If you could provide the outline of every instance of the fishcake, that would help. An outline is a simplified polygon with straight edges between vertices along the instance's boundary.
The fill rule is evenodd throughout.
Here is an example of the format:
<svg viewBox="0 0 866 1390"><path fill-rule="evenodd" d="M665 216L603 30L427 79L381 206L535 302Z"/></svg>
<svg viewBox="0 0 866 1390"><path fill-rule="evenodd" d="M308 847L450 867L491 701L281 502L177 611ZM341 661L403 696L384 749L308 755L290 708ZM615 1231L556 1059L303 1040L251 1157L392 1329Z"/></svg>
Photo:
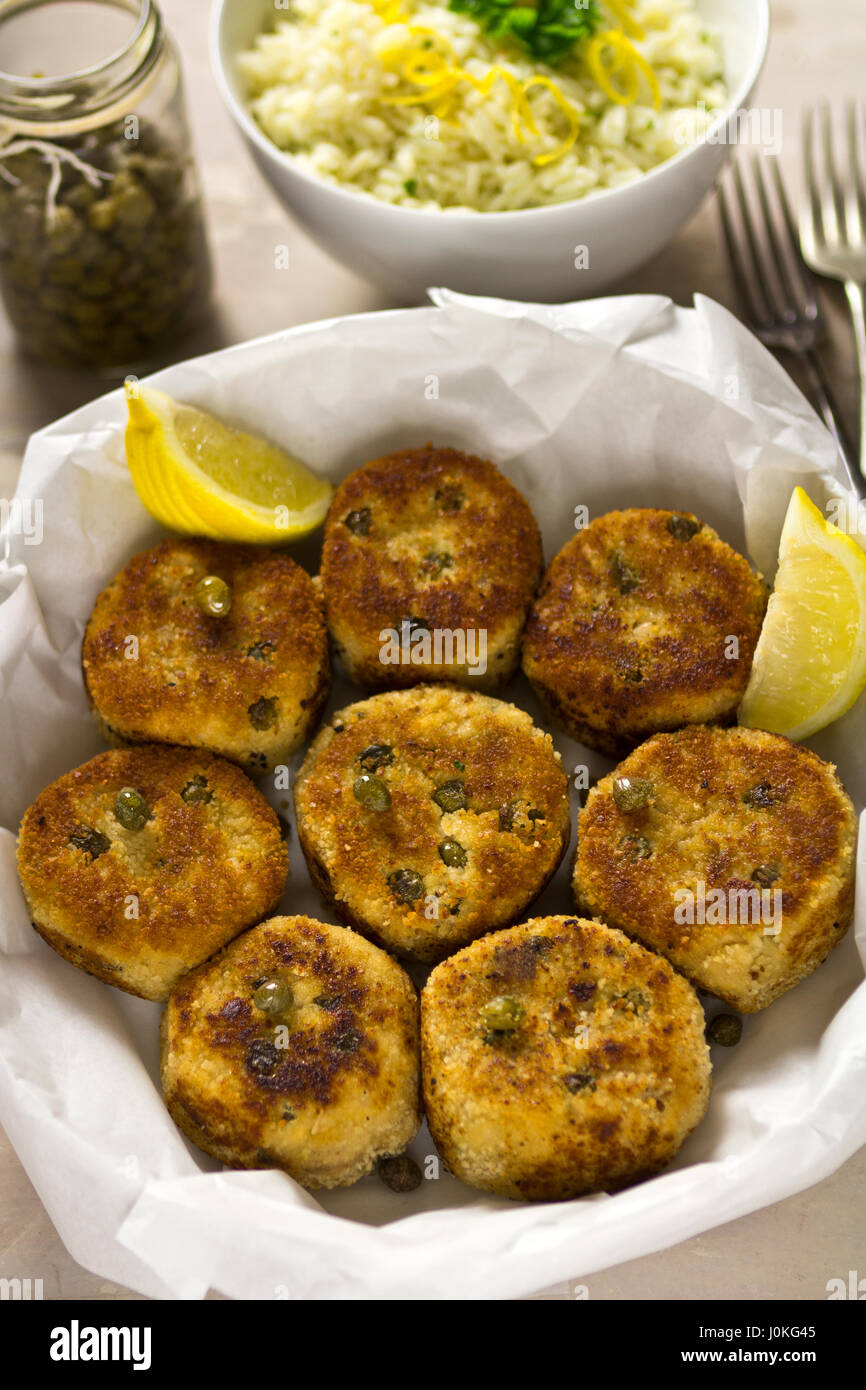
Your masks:
<svg viewBox="0 0 866 1390"><path fill-rule="evenodd" d="M579 818L574 890L579 911L602 918L667 957L692 983L747 1014L763 1008L814 970L845 934L853 913L857 821L854 809L832 766L806 748L776 734L753 729L696 726L650 738L591 790Z"/></svg>
<svg viewBox="0 0 866 1390"><path fill-rule="evenodd" d="M177 537L135 556L99 596L85 630L82 658L85 686L101 733L112 745L156 741L205 748L239 762L256 774L285 762L306 740L317 723L329 691L330 676L327 637L322 610L311 577L286 555L260 547Z"/></svg>
<svg viewBox="0 0 866 1390"><path fill-rule="evenodd" d="M614 1190L661 1170L705 1114L710 1088L710 1064L702 1010L692 987L663 960L600 923L555 915L484 936L434 968L421 994L422 1070L425 1102L431 1134L448 1168L470 1186L515 1199L558 1200L598 1190Z"/></svg>
<svg viewBox="0 0 866 1390"><path fill-rule="evenodd" d="M234 764L205 752L156 745L104 752L58 779L41 793L22 819L18 845L18 874L35 929L60 955L99 979L147 999L164 1000L179 977L275 908L284 889L289 860L277 817L250 779Z"/></svg>
<svg viewBox="0 0 866 1390"><path fill-rule="evenodd" d="M347 1186L371 1172L378 1158L400 1154L416 1133L421 1120L419 1075L417 994L411 980L391 957L352 931L301 916L285 916L260 923L178 984L165 1010L162 1027L162 1083L166 1103L175 1122L197 1146L232 1167L279 1167L309 1189Z"/></svg>
<svg viewBox="0 0 866 1390"><path fill-rule="evenodd" d="M551 562L530 613L523 645L523 669L547 712L573 739L616 758L654 732L689 724L732 721L745 690L767 602L767 590L760 576L707 525L691 514L657 509L631 509L604 514L573 536Z"/></svg>
<svg viewBox="0 0 866 1390"><path fill-rule="evenodd" d="M421 960L437 960L482 933L516 919L547 884L561 860L569 838L567 780L550 736L534 726L529 715L511 704L452 685L436 684L383 693L349 706L332 717L311 745L294 785L298 834L313 880L342 919L389 948Z"/></svg>
<svg viewBox="0 0 866 1390"><path fill-rule="evenodd" d="M429 445L374 459L348 476L336 491L326 522L320 578L329 630L337 653L354 681L369 691L405 687L422 681L451 680L491 693L501 689L517 668L521 633L544 563L538 527L527 501L491 462L456 450Z"/></svg>

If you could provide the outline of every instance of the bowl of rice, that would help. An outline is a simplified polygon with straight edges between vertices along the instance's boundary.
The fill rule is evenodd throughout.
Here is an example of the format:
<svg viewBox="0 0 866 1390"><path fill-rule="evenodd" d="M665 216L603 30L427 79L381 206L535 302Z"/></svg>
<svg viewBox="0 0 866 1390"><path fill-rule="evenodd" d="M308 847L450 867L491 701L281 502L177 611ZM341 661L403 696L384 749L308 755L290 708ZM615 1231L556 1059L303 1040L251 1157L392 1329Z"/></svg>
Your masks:
<svg viewBox="0 0 866 1390"><path fill-rule="evenodd" d="M336 259L410 301L435 284L473 293L541 301L570 300L596 294L650 258L677 232L712 186L739 135L761 138L768 123L747 108L765 57L769 28L768 0L536 0L336 0L215 0L212 27L212 61L221 93L254 158L276 193L312 237Z"/></svg>

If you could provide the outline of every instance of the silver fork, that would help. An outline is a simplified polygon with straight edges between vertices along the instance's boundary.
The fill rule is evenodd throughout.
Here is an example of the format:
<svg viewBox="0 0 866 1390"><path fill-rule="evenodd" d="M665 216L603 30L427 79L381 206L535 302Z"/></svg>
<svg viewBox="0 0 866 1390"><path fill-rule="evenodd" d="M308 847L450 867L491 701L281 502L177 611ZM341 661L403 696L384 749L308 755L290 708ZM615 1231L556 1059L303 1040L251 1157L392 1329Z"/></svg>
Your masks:
<svg viewBox="0 0 866 1390"><path fill-rule="evenodd" d="M843 281L852 316L859 374L860 418L860 473L866 473L866 302L863 295L866 278L866 173L864 167L863 113L859 103L852 100L845 107L847 177L840 179L839 166L834 152L831 114L827 102L804 112L803 145L804 171L808 197L802 208L800 222L801 249L805 260L817 274Z"/></svg>
<svg viewBox="0 0 866 1390"><path fill-rule="evenodd" d="M772 351L793 353L800 361L812 397L834 439L850 483L861 497L866 497L866 482L854 464L852 449L839 420L828 380L816 349L827 330L814 278L800 253L796 227L776 157L754 155L751 161L753 190L750 197L743 174L742 161L733 161L717 183L717 194L723 232L735 283L746 312L748 328Z"/></svg>

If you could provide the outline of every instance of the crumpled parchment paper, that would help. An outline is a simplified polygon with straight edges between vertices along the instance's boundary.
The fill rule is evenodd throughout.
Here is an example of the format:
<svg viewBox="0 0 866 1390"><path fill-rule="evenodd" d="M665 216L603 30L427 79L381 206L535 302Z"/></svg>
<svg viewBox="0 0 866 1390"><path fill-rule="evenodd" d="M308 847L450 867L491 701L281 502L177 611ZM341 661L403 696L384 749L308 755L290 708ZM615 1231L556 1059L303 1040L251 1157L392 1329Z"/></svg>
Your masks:
<svg viewBox="0 0 866 1390"><path fill-rule="evenodd" d="M78 1261L104 1277L157 1297L202 1298L210 1287L237 1298L488 1299L512 1297L660 1249L806 1187L831 1173L866 1140L866 902L858 893L855 927L819 972L764 1013L746 1020L742 1045L717 1059L710 1112L665 1174L628 1191L559 1204L520 1205L482 1196L440 1171L412 1194L397 1197L372 1177L348 1190L313 1196L278 1172L228 1172L187 1145L161 1105L157 1076L158 1006L124 996L64 963L32 932L13 862L17 824L25 808L47 783L101 749L83 694L79 663L82 629L96 595L136 550L156 541L161 533L139 504L123 460L123 395L117 390L33 436L27 450L16 504L42 507L42 543L30 544L13 508L0 575L0 767L0 1118L67 1247ZM434 439L491 457L528 497L541 524L548 560L573 532L575 507L666 506L694 510L772 577L780 526L792 487L799 481L820 506L844 491L843 474L827 432L774 359L724 309L704 298L687 310L653 295L536 307L434 292L435 307L350 317L297 328L167 370L152 380L174 395L270 437L334 480L374 455ZM866 801L866 701L812 743L835 763L860 810ZM284 910L328 915L309 882L295 838ZM572 910L565 867L532 912ZM556 734L567 767L609 765ZM435 1151L425 1128L411 1150L431 1174ZM538 715L527 686L520 680L507 693ZM332 709L357 696L338 681ZM294 552L314 569L316 543Z"/></svg>

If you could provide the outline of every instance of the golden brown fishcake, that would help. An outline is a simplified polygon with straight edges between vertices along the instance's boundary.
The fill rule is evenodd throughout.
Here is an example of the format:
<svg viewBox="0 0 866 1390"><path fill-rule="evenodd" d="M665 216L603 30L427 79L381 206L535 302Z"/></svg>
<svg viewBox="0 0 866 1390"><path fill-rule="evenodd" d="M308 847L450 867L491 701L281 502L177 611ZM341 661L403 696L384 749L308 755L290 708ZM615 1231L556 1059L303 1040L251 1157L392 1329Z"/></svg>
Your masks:
<svg viewBox="0 0 866 1390"><path fill-rule="evenodd" d="M487 692L499 690L515 671L528 607L540 577L543 560L539 530L528 503L491 462L458 451L429 445L374 459L348 476L336 492L327 517L320 577L328 624L335 647L353 680L370 690L406 687L424 680L453 680ZM399 632L403 655L415 651L425 662L382 661L383 631ZM460 648L467 632L486 634L486 670L480 670L479 649ZM444 635L438 652L434 640L437 632Z"/></svg>
<svg viewBox="0 0 866 1390"><path fill-rule="evenodd" d="M564 853L570 833L566 778L549 735L534 726L526 711L487 696L442 684L383 693L352 705L333 716L311 745L295 784L295 805L299 839L314 881L342 919L388 947L421 960L437 960L482 933L517 918L549 881Z"/></svg>
<svg viewBox="0 0 866 1390"><path fill-rule="evenodd" d="M179 977L276 907L287 879L288 857L276 815L246 775L233 764L207 753L166 746L144 746L102 753L48 786L24 815L19 832L18 873L35 929L59 954L97 978L147 999L165 999ZM137 807L139 828L127 828L118 818L117 794L130 787L147 804Z"/></svg>
<svg viewBox="0 0 866 1390"><path fill-rule="evenodd" d="M693 727L647 740L592 790L579 817L574 889L579 910L598 915L663 954L696 985L748 1014L764 1007L815 969L843 936L853 913L856 816L834 768L808 749L775 734L744 728Z"/></svg>
<svg viewBox="0 0 866 1390"><path fill-rule="evenodd" d="M326 628L311 577L287 555L257 547L179 537L135 556L98 598L84 635L83 666L86 689L102 734L112 745L157 741L204 748L237 760L257 774L283 762L310 736L328 696L330 678ZM225 616L206 616L196 599L196 584L206 576L218 576L231 587L231 608Z"/></svg>
<svg viewBox="0 0 866 1390"><path fill-rule="evenodd" d="M430 1131L450 1171L473 1187L518 1199L553 1200L620 1187L653 1174L667 1164L705 1113L710 1087L710 1065L702 1010L692 988L664 961L600 923L560 916L541 918L481 938L434 969L421 995L423 1085Z"/></svg>
<svg viewBox="0 0 866 1390"><path fill-rule="evenodd" d="M523 668L549 715L578 741L616 757L650 734L688 724L732 721L745 689L768 597L762 579L712 529L691 514L654 509L631 509L604 514L574 536L552 560L530 613L523 646Z"/></svg>
<svg viewBox="0 0 866 1390"><path fill-rule="evenodd" d="M406 972L384 952L349 930L299 916L274 918L250 930L214 959L182 979L170 998L162 1024L162 1084L167 1107L181 1130L202 1149L232 1167L280 1167L308 1188L347 1186L370 1172L379 1157L402 1152L420 1126L417 994Z"/></svg>

